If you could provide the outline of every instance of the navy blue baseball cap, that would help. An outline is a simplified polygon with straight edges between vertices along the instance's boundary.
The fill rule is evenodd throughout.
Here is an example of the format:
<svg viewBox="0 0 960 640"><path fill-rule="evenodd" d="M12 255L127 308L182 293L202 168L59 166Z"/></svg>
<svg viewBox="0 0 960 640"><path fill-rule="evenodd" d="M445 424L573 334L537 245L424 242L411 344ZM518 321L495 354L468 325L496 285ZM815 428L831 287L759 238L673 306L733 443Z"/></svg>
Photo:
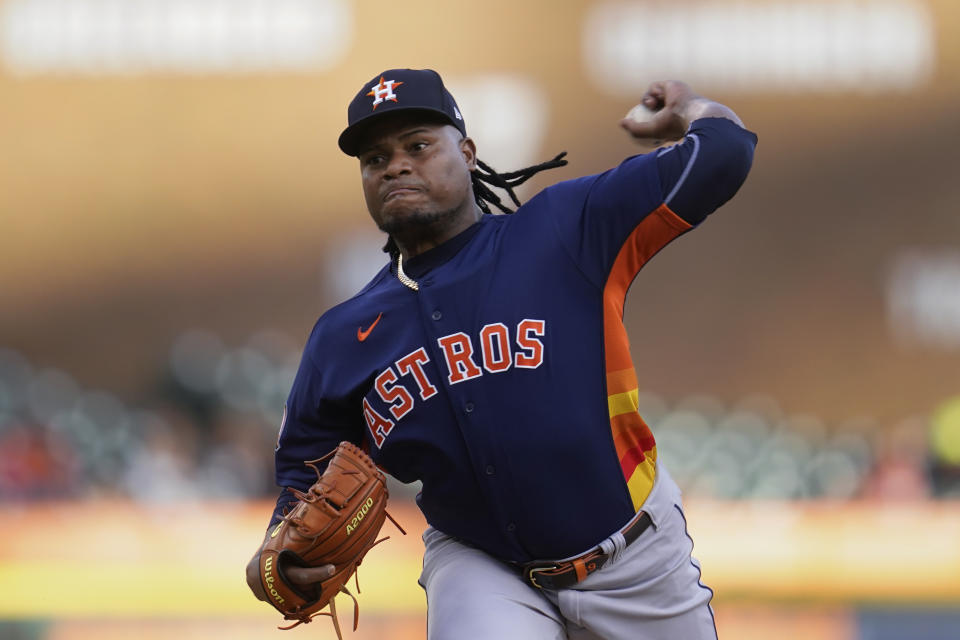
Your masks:
<svg viewBox="0 0 960 640"><path fill-rule="evenodd" d="M455 127L466 137L466 129L462 115L453 97L445 87L439 74L433 70L393 69L382 72L365 84L356 95L348 107L348 126L340 135L338 145L344 153L353 156L359 155L357 146L366 128L383 115L399 111L416 110L435 115Z"/></svg>

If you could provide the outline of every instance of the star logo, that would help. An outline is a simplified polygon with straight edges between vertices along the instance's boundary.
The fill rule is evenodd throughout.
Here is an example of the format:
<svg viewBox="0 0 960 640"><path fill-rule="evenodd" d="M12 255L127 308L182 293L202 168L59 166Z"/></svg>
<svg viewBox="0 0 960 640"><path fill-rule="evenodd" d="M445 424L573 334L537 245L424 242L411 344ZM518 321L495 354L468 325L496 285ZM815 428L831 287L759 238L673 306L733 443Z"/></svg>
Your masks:
<svg viewBox="0 0 960 640"><path fill-rule="evenodd" d="M373 106L373 111L380 104L386 100L397 102L397 97L393 89L405 83L392 80L386 80L381 76L379 83L371 89L372 90L365 95L374 97Z"/></svg>

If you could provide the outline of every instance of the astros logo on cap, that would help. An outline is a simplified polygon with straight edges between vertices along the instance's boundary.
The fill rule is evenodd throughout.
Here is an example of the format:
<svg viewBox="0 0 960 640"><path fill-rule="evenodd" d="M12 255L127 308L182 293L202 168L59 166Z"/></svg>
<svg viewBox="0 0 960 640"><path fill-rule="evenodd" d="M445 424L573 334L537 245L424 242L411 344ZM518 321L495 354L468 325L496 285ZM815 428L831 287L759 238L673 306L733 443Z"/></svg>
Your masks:
<svg viewBox="0 0 960 640"><path fill-rule="evenodd" d="M373 87L366 95L374 97L373 108L375 110L379 104L387 100L397 102L397 98L393 89L405 83L392 80L384 80L384 76L381 76L379 84Z"/></svg>

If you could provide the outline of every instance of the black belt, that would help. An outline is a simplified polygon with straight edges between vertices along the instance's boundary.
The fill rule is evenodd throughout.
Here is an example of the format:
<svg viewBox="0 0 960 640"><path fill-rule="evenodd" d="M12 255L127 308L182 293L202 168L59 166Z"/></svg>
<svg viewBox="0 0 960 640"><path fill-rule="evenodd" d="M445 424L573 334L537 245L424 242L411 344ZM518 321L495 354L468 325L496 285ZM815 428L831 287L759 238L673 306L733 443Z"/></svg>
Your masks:
<svg viewBox="0 0 960 640"><path fill-rule="evenodd" d="M534 588L556 590L573 586L604 566L610 556L598 547L580 556L566 561L534 561L522 565L522 575ZM651 524L651 519L648 513L642 512L622 530L626 545L632 544Z"/></svg>

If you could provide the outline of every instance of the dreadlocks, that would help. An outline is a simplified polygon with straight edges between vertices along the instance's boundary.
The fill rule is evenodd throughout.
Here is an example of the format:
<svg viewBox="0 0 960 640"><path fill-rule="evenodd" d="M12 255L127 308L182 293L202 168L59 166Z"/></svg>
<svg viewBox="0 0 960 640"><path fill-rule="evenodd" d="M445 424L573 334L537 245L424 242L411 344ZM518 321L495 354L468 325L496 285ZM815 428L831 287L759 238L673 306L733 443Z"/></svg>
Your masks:
<svg viewBox="0 0 960 640"><path fill-rule="evenodd" d="M471 179L476 203L484 213L488 214L492 213L490 205L494 206L501 212L507 215L515 211L504 205L501 199L488 185L502 189L509 195L512 202L517 208L522 205L514 190L536 174L542 171L567 165L565 150L548 161L522 169L504 174L499 174L491 167L479 159L477 161L478 168L471 173ZM398 255L399 250L391 236L382 250L394 258Z"/></svg>
<svg viewBox="0 0 960 640"><path fill-rule="evenodd" d="M499 174L483 161L477 160L478 169L471 174L474 192L477 204L486 213L492 213L488 204L493 204L503 213L514 213L511 209L503 205L500 197L487 186L488 184L505 190L515 206L519 207L521 203L515 193L514 188L521 185L534 175L544 170L560 167L569 164L564 158L567 152L562 152L549 161L520 170L504 174Z"/></svg>

